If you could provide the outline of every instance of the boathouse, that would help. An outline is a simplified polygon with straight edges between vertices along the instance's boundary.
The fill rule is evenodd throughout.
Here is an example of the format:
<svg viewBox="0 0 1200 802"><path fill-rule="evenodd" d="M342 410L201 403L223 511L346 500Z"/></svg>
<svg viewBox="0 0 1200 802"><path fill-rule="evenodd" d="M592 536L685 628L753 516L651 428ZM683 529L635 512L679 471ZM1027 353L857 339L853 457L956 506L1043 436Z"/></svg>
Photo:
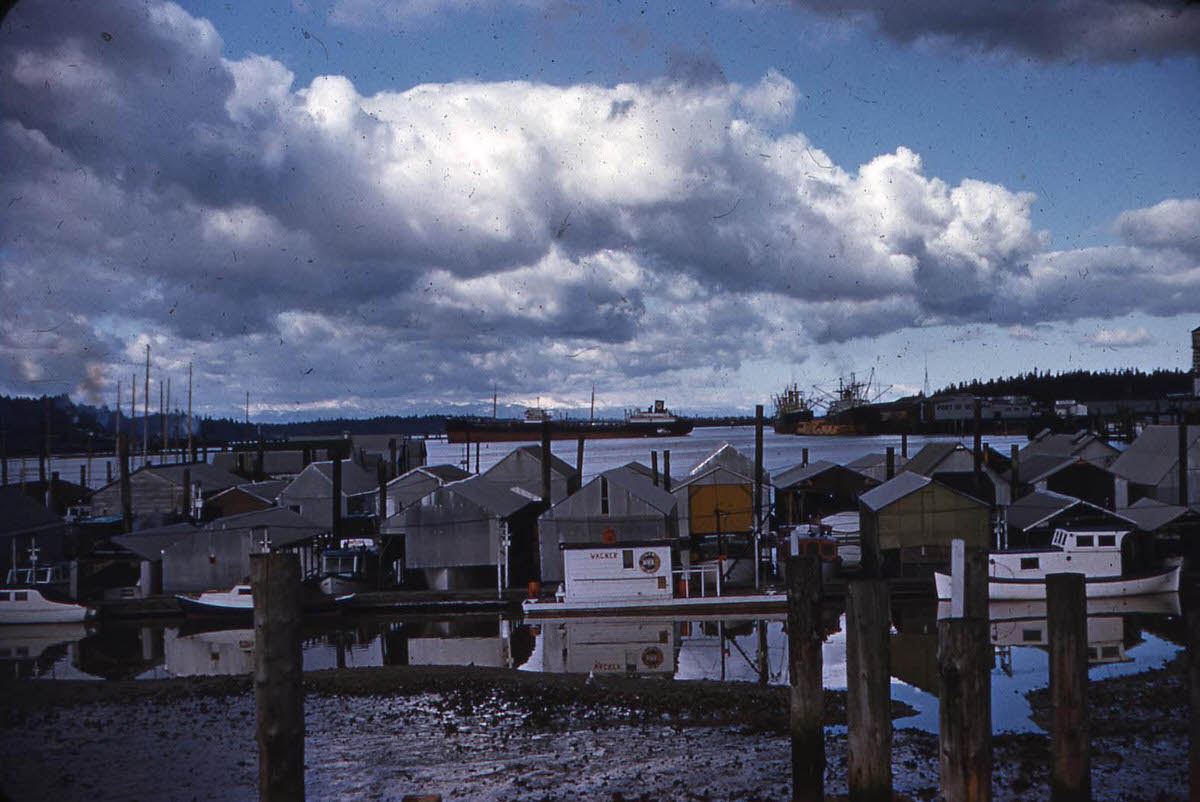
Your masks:
<svg viewBox="0 0 1200 802"><path fill-rule="evenodd" d="M1015 466L1004 473L1004 477L1013 487L1013 496L1018 499L1034 491L1051 491L1087 501L1098 506L1110 509L1115 508L1119 490L1123 492L1127 480L1116 476L1106 468L1094 462L1075 456L1064 457L1037 453L1019 457Z"/></svg>
<svg viewBox="0 0 1200 802"><path fill-rule="evenodd" d="M467 478L471 475L468 471L450 464L417 467L389 481L386 486L386 505L384 530L401 523L396 517L406 508L437 488L445 484Z"/></svg>
<svg viewBox="0 0 1200 802"><path fill-rule="evenodd" d="M544 507L539 496L518 486L507 487L479 476L438 487L404 510L404 583L418 589L448 590L496 588L501 581L507 587L520 586L539 578L536 520L538 514Z"/></svg>
<svg viewBox="0 0 1200 802"><path fill-rule="evenodd" d="M888 480L887 469L887 454L882 452L871 452L847 463L843 466L874 480L877 485ZM900 454L893 454L894 463L893 468L898 473L908 462L908 458Z"/></svg>
<svg viewBox="0 0 1200 802"><path fill-rule="evenodd" d="M952 539L963 539L968 547L986 549L992 547L991 509L988 503L916 472L906 472L863 494L859 499L861 535L864 567L878 565L886 575L920 576L944 569L948 564Z"/></svg>
<svg viewBox="0 0 1200 802"><path fill-rule="evenodd" d="M1097 435L1085 430L1074 433L1051 433L1049 429L1044 429L1031 438L1030 442L1020 449L1019 456L1022 461L1037 455L1060 457L1064 458L1071 457L1081 459L1101 467L1107 467L1121 454L1119 450Z"/></svg>
<svg viewBox="0 0 1200 802"><path fill-rule="evenodd" d="M542 450L540 446L526 445L515 449L478 477L484 480L507 488L518 488L541 499L542 495ZM581 485L581 479L576 468L557 456L550 454L550 502L556 503L579 489Z"/></svg>
<svg viewBox="0 0 1200 802"><path fill-rule="evenodd" d="M333 511L333 460L312 463L279 493L279 506L287 508L311 521L327 528L332 525ZM378 482L376 472L368 470L352 459L343 459L341 463L341 516L374 514L378 509Z"/></svg>
<svg viewBox="0 0 1200 802"><path fill-rule="evenodd" d="M45 565L62 560L65 554L66 533L64 520L44 505L30 497L17 486L0 487L0 565L6 574L9 568L13 568L13 557L15 553L18 566L27 566L29 561L29 549L36 545L40 552L38 560Z"/></svg>
<svg viewBox="0 0 1200 802"><path fill-rule="evenodd" d="M1134 521L1124 515L1090 502L1065 494L1044 490L1035 490L1014 502L1007 510L1008 546L1014 548L1046 547L1050 544L1054 530L1058 528L1133 529L1136 525Z"/></svg>
<svg viewBox="0 0 1200 802"><path fill-rule="evenodd" d="M812 520L848 510L857 510L858 500L862 493L879 485L880 481L847 467L825 460L820 460L807 465L798 465L782 471L774 477L776 523L786 525L806 523Z"/></svg>
<svg viewBox="0 0 1200 802"><path fill-rule="evenodd" d="M671 492L678 501L680 537L704 538L735 534L748 534L754 530L754 463L729 444L725 443L692 468L687 477L672 487ZM763 470L763 505L764 515L769 506L770 474Z"/></svg>
<svg viewBox="0 0 1200 802"><path fill-rule="evenodd" d="M190 463L141 467L130 474L131 507L134 516L139 517L153 513L185 515L190 507L188 490L185 486L185 474L191 483L193 496L197 493L203 501L223 490L246 483L242 477L204 462ZM89 503L92 517L122 515L122 507L120 483L119 479L104 485L94 493Z"/></svg>
<svg viewBox="0 0 1200 802"><path fill-rule="evenodd" d="M242 484L215 494L206 502L205 507L211 517L223 517L275 507L280 494L288 482L281 480L266 481Z"/></svg>
<svg viewBox="0 0 1200 802"><path fill-rule="evenodd" d="M1185 473L1187 477L1186 492L1181 494L1179 426L1152 425L1146 427L1141 434L1111 465L1111 472L1128 481L1128 498L1117 498L1117 507L1130 506L1145 497L1169 504L1188 504L1200 502L1200 425L1186 425L1184 440L1186 459Z"/></svg>
<svg viewBox="0 0 1200 802"><path fill-rule="evenodd" d="M538 518L542 581L560 583L563 579L562 546L576 544L612 544L630 542L675 544L678 539L677 499L646 476L649 469L637 462L600 473L579 490L548 509Z"/></svg>
<svg viewBox="0 0 1200 802"><path fill-rule="evenodd" d="M1011 487L1002 472L1009 468L1009 460L994 449L984 447L981 457L979 483L977 486L974 471L975 454L973 450L958 442L934 442L926 445L911 458L899 472L909 472L937 480L964 493L998 506L1005 506L1011 503Z"/></svg>

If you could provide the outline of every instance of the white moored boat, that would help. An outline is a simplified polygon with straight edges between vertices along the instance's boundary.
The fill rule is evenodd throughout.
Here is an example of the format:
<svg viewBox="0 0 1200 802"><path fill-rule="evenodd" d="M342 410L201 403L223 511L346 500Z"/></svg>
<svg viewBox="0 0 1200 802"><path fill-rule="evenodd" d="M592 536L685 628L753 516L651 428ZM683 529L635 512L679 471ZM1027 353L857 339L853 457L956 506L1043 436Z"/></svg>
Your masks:
<svg viewBox="0 0 1200 802"><path fill-rule="evenodd" d="M252 585L235 585L230 591L215 591L205 592L196 597L183 595L175 595L181 607L186 614L199 615L225 615L234 614L247 615L252 614L254 605Z"/></svg>
<svg viewBox="0 0 1200 802"><path fill-rule="evenodd" d="M1130 574L1123 571L1121 544L1129 532L1116 530L1094 531L1058 529L1054 534L1051 546L1044 549L992 552L989 558L989 599L994 600L1038 600L1046 598L1046 575L1057 573L1079 573L1084 575L1086 597L1093 598L1128 596L1139 596L1178 591L1180 572L1179 566L1154 572ZM935 581L939 599L951 599L951 576L936 572Z"/></svg>
<svg viewBox="0 0 1200 802"><path fill-rule="evenodd" d="M87 607L76 604L58 602L46 599L37 588L7 587L0 590L0 624L30 624L75 623L84 621L91 613Z"/></svg>

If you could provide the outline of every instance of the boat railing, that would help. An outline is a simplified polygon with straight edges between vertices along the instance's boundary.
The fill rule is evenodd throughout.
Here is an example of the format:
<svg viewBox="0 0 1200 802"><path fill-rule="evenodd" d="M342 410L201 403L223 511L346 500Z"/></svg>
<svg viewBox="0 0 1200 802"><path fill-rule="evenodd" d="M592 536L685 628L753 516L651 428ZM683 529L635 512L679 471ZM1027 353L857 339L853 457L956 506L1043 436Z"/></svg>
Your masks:
<svg viewBox="0 0 1200 802"><path fill-rule="evenodd" d="M714 587L716 596L722 596L722 583L723 565L721 561L714 565L692 566L687 568L673 569L672 573L679 596L683 598L690 598L694 596L694 592L698 587L700 597L708 596L708 588L710 584ZM716 575L711 581L706 578L709 573Z"/></svg>

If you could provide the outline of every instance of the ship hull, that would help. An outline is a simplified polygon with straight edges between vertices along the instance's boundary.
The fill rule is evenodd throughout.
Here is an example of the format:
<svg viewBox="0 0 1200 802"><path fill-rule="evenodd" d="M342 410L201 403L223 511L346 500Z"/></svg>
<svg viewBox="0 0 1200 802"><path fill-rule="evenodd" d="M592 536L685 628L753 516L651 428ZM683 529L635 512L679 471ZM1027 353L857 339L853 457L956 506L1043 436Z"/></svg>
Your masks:
<svg viewBox="0 0 1200 802"><path fill-rule="evenodd" d="M555 421L549 424L551 440L602 439L665 437L686 436L692 431L693 425L689 420L667 421L643 423L602 423L592 424L587 422ZM533 442L541 439L541 425L526 423L522 421L464 421L447 420L446 425L448 443L489 442Z"/></svg>

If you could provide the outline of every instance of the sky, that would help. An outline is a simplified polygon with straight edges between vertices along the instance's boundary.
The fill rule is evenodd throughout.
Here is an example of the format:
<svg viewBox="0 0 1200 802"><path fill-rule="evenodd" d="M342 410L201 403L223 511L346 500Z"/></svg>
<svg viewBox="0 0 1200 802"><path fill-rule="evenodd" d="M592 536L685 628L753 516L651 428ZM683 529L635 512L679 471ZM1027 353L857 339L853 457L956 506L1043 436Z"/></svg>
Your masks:
<svg viewBox="0 0 1200 802"><path fill-rule="evenodd" d="M1200 321L1200 4L1153 0L972 4L934 0L722 0L680 3L549 0L293 0L289 2L24 2L0 21L0 394L60 394L111 406L152 354L151 383L171 377L175 407L193 364L195 410L206 415L249 415L256 420L490 410L492 403L570 408L617 410L663 400L680 413L748 412L790 383L829 391L843 375L871 376L884 399L954 382L1041 370L1190 367L1190 332Z"/></svg>

